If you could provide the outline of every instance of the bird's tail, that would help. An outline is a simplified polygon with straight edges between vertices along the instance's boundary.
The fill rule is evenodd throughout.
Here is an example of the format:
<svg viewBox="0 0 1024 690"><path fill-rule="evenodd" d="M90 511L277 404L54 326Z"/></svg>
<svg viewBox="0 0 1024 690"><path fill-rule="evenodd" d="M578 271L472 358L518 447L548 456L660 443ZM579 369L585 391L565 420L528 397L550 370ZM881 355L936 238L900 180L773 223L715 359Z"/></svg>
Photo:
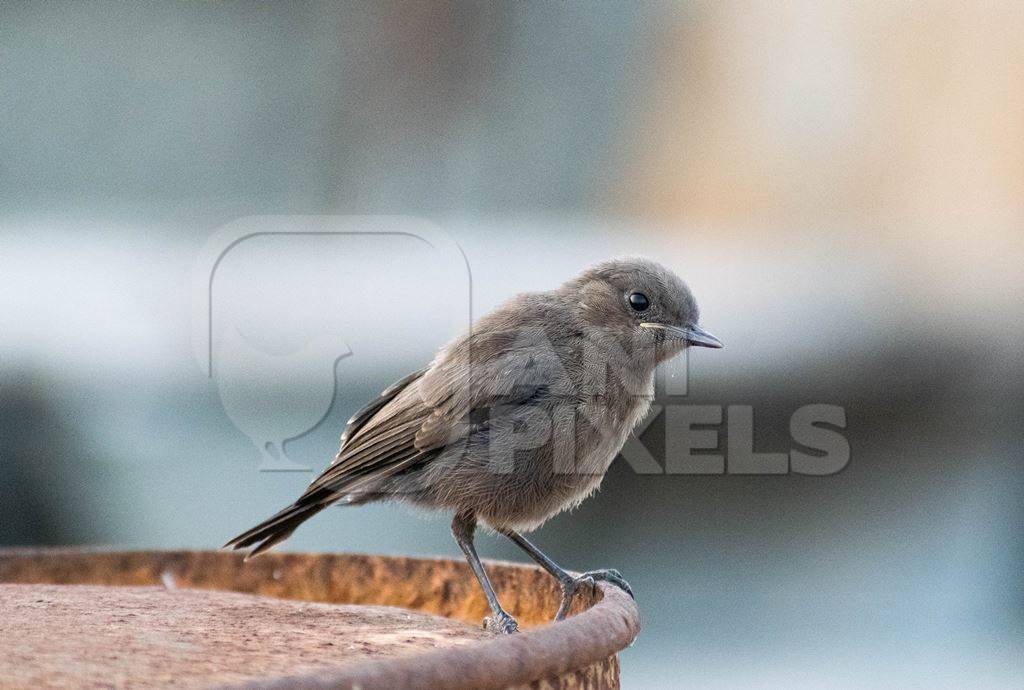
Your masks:
<svg viewBox="0 0 1024 690"><path fill-rule="evenodd" d="M331 502L300 500L252 528L234 538L225 544L224 548L243 549L255 545L246 556L246 560L256 556L291 536L298 526L328 506Z"/></svg>

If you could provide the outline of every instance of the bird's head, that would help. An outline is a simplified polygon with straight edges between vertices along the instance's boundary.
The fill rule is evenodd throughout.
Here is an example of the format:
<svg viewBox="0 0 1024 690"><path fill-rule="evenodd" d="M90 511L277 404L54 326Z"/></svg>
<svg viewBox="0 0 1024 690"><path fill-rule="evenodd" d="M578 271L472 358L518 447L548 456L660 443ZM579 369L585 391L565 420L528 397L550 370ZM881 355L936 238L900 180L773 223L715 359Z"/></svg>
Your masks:
<svg viewBox="0 0 1024 690"><path fill-rule="evenodd" d="M584 271L563 286L566 296L578 304L584 322L592 328L612 333L620 340L626 340L633 346L647 347L658 351L657 360L667 359L689 346L720 348L724 345L715 337L698 326L699 311L692 294L684 282L670 270L655 262L640 257L605 261Z"/></svg>

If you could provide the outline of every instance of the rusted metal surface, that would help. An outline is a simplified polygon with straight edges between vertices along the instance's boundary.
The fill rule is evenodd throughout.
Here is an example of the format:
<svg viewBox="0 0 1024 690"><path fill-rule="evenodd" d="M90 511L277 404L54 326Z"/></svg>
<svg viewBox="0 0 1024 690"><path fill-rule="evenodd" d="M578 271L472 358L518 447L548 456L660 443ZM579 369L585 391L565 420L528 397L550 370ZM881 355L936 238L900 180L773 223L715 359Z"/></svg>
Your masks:
<svg viewBox="0 0 1024 690"><path fill-rule="evenodd" d="M80 585L0 584L0 687L10 690L52 688L202 689L214 684L242 684L273 677L331 672L341 663L397 657L469 644L491 637L485 630L454 619L386 606L331 604L273 598L244 593L180 588Z"/></svg>
<svg viewBox="0 0 1024 690"><path fill-rule="evenodd" d="M270 553L246 564L238 554L219 552L119 552L51 550L0 550L0 582L114 585L162 585L169 582L178 587L237 591L314 602L395 606L448 617L478 625L489 609L466 564L452 560L400 558L354 555ZM260 679L259 687L379 688L383 690L443 688L618 688L617 652L629 645L639 632L639 615L633 600L615 587L603 585L581 597L572 616L556 625L548 623L558 604L558 591L551 578L538 568L490 561L488 567L503 603L519 620L524 632L510 636L495 636L456 647L431 650L397 658L361 660L318 671L314 674Z"/></svg>

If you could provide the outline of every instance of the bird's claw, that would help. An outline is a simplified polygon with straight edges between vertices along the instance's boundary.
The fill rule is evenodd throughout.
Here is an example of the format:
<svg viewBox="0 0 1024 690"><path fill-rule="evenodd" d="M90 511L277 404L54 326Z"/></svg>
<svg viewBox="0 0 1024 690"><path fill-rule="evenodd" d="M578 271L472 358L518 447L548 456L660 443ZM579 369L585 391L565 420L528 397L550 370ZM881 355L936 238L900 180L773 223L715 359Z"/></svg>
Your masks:
<svg viewBox="0 0 1024 690"><path fill-rule="evenodd" d="M564 619L571 607L577 591L584 586L591 588L595 587L597 581L608 582L618 587L635 599L631 587L618 571L613 569L603 569L599 570L588 571L561 583L562 595L561 605L555 617L555 621Z"/></svg>
<svg viewBox="0 0 1024 690"><path fill-rule="evenodd" d="M509 614L503 612L499 615L485 618L483 624L484 629L493 632L501 634L509 634L518 632L518 625L515 619Z"/></svg>
<svg viewBox="0 0 1024 690"><path fill-rule="evenodd" d="M604 569L602 570L589 571L583 574L595 580L608 582L618 587L627 593L631 598L636 599L630 586L618 570L612 569Z"/></svg>

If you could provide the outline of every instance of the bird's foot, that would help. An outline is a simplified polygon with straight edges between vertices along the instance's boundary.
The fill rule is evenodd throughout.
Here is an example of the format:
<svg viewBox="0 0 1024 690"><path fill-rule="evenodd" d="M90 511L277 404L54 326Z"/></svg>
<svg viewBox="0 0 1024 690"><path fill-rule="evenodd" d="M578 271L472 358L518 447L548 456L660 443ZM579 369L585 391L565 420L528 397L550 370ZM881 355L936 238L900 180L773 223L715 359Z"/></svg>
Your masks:
<svg viewBox="0 0 1024 690"><path fill-rule="evenodd" d="M483 625L485 630L502 634L509 634L518 632L518 625L516 621L512 616L502 610L500 613L492 617L485 617Z"/></svg>
<svg viewBox="0 0 1024 690"><path fill-rule="evenodd" d="M600 570L588 571L564 581L561 583L562 601L555 618L556 621L564 619L571 607L576 594L581 587L594 588L597 581L608 582L615 585L635 599L631 587L618 571L613 569L602 569Z"/></svg>

